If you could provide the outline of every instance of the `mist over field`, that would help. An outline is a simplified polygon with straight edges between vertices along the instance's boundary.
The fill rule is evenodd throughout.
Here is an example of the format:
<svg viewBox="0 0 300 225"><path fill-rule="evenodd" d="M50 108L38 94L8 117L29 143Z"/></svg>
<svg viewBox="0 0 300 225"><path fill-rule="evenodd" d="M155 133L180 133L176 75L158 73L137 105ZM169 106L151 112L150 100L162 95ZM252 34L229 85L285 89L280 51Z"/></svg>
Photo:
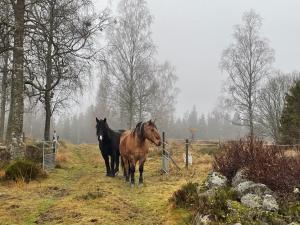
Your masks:
<svg viewBox="0 0 300 225"><path fill-rule="evenodd" d="M96 1L85 4L78 3L77 7L81 17L73 16L74 23L65 24L62 30L54 23L52 27L55 32L53 45L52 56L54 62L47 61L47 42L51 37L42 38L35 34L24 38L25 61L23 82L25 82L24 109L19 112L24 115L24 134L37 138L49 138L54 130L58 130L61 137L77 143L96 141L94 134L95 117L103 118L107 117L110 125L115 129L133 128L137 122L155 118L161 131L165 131L169 137L177 138L216 139L236 139L247 134L249 119L244 114L247 110L231 104L238 99L232 98L232 85L236 80L232 80L229 69L224 66L224 53L237 39L236 32L239 26L248 22L243 19L246 13L252 12L258 16L257 37L268 45L264 51L272 51L271 57L266 64L262 75L254 87L258 96L272 77L285 76L290 77L297 76L298 67L299 49L295 48L299 35L297 28L299 1L291 1L287 4L282 1L274 1L271 8L268 1L244 1L230 0L225 2L211 1L153 1L144 1L142 8L143 15L130 15L131 11L121 6L119 1ZM12 43L7 42L7 35L12 35L9 29L11 22L4 19L12 13L8 9L2 16L1 57L2 79L2 110L0 132L1 136L8 130L10 135L13 126L9 126L10 110L10 86L5 84L11 75L6 73L12 66L13 51L5 51ZM274 140L274 134L269 134L268 127L261 116L266 114L257 110L254 106L256 117L255 131L269 140ZM124 34L137 35L138 47L135 52L130 51L130 41L134 40ZM36 16L33 11L28 17L35 17L42 24L51 22L46 14ZM126 71L134 81L131 88L127 83L129 77L121 75ZM136 57L130 66L123 56ZM51 31L47 28L38 27L42 32ZM29 41L37 39L41 41L42 45ZM283 95L289 90L287 86L281 90ZM44 55L45 60L37 59L38 55ZM72 38L72 31L80 35ZM38 28L29 27L28 33ZM75 16L75 8L69 8ZM126 96L130 91L133 96ZM4 0L3 9L7 7Z"/></svg>
<svg viewBox="0 0 300 225"><path fill-rule="evenodd" d="M299 0L188 0L0 0L0 225L20 224L25 225L45 224L166 225L201 225L220 224L229 225L262 224L297 225L300 220L300 58Z"/></svg>

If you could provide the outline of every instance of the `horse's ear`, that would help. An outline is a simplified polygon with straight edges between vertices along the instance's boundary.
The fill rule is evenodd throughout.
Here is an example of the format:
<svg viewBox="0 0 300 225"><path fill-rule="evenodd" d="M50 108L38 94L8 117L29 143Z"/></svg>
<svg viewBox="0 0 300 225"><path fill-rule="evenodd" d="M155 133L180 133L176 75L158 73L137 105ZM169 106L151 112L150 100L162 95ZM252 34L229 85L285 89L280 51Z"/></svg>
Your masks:
<svg viewBox="0 0 300 225"><path fill-rule="evenodd" d="M151 125L155 123L151 120L153 119L150 119L149 122L150 126Z"/></svg>
<svg viewBox="0 0 300 225"><path fill-rule="evenodd" d="M98 118L96 116L96 122L99 123L100 122Z"/></svg>
<svg viewBox="0 0 300 225"><path fill-rule="evenodd" d="M106 118L105 117L103 121L104 121L105 124L106 122Z"/></svg>

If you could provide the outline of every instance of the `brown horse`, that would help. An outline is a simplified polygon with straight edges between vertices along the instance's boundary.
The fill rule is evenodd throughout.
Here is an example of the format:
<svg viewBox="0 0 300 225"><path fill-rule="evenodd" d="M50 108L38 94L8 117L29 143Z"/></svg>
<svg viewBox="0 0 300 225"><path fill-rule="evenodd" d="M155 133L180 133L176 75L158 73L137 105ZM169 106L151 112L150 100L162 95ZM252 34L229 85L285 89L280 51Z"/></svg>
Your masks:
<svg viewBox="0 0 300 225"><path fill-rule="evenodd" d="M137 124L135 130L128 130L124 132L121 136L120 141L120 154L122 158L122 163L124 171L124 175L127 181L129 181L129 172L131 179L131 187L133 187L135 182L134 176L136 164L139 160L139 170L140 174L139 181L139 185L143 185L143 169L149 150L149 141L157 146L161 146L161 138L156 126L151 120L143 123L141 122Z"/></svg>

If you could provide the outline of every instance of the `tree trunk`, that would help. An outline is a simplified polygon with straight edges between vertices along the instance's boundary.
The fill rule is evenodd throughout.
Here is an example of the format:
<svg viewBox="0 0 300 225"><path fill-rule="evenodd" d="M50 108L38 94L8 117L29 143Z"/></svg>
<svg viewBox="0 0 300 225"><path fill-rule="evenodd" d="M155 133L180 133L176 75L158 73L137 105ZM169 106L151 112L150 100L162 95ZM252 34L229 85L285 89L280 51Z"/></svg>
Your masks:
<svg viewBox="0 0 300 225"><path fill-rule="evenodd" d="M48 90L45 94L45 108L46 116L45 121L44 138L46 141L50 141L50 133L51 117L51 98L50 93Z"/></svg>
<svg viewBox="0 0 300 225"><path fill-rule="evenodd" d="M47 56L46 64L47 62L46 77L46 82L45 101L45 112L46 116L45 121L44 137L45 141L50 141L50 134L51 118L52 114L51 109L51 97L52 99L51 92L51 87L53 82L52 73L52 54L53 34L53 5L51 5L51 12L50 17L51 15L50 22L50 30L49 39L47 43Z"/></svg>
<svg viewBox="0 0 300 225"><path fill-rule="evenodd" d="M6 104L7 98L7 84L8 70L9 52L6 52L4 55L4 61L3 72L2 83L1 92L2 90L1 97L1 103L0 122L0 142L2 142L4 141L4 137L5 119Z"/></svg>
<svg viewBox="0 0 300 225"><path fill-rule="evenodd" d="M24 103L24 77L23 73L24 51L23 45L24 41L24 26L25 0L17 0L17 2L13 1L12 2L14 10L15 24L14 38L13 59L13 69L11 85L11 97L10 112L9 117L7 134L6 141L10 143L13 132L17 138L23 136L23 125Z"/></svg>

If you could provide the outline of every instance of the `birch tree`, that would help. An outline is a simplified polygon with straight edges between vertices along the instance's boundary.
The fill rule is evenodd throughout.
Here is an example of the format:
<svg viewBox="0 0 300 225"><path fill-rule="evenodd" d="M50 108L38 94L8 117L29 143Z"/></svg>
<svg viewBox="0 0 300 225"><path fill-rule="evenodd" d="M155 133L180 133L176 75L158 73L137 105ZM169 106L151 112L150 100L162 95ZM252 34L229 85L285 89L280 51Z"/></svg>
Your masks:
<svg viewBox="0 0 300 225"><path fill-rule="evenodd" d="M11 69L11 42L13 31L13 22L12 18L13 14L10 2L8 1L2 1L0 4L0 63L1 85L1 89L0 112L0 142L3 142L5 124L6 106L8 98L9 77L9 73Z"/></svg>
<svg viewBox="0 0 300 225"><path fill-rule="evenodd" d="M9 114L6 141L10 143L13 132L17 137L21 137L23 133L23 125L24 103L24 41L25 19L25 0L19 0L15 1L11 0L11 4L13 9L14 19L14 32L13 37L14 41L13 46L13 66L11 82L11 89L10 110Z"/></svg>
<svg viewBox="0 0 300 225"><path fill-rule="evenodd" d="M255 119L255 113L257 112L258 100L258 93L263 79L269 75L272 63L274 60L274 51L269 47L268 40L260 36L260 31L262 24L262 18L254 11L252 10L243 14L243 24L235 26L233 37L234 41L229 47L224 50L221 60L221 67L228 75L228 85L227 92L229 95L228 102L240 116L243 124L249 128L249 134L252 139L254 137Z"/></svg>
<svg viewBox="0 0 300 225"><path fill-rule="evenodd" d="M294 83L296 79L300 79L300 74L296 72L289 74L283 74L282 72L278 71L274 77L269 78L266 84L260 91L258 101L258 112L257 121L261 128L261 132L266 136L272 138L275 143L278 143L280 140L280 122L282 114L284 107L284 103L286 92L287 94Z"/></svg>
<svg viewBox="0 0 300 225"><path fill-rule="evenodd" d="M108 72L112 77L113 82L116 88L116 93L122 113L127 119L127 126L131 128L137 118L137 113L142 118L142 112L138 113L139 109L139 101L143 98L137 98L144 95L148 90L142 91L137 89L142 82L150 83L152 82L148 65L153 60L153 56L155 49L151 36L151 29L152 19L145 0L122 0L119 4L118 9L119 15L117 19L117 24L108 31L107 35L109 47L108 52Z"/></svg>

